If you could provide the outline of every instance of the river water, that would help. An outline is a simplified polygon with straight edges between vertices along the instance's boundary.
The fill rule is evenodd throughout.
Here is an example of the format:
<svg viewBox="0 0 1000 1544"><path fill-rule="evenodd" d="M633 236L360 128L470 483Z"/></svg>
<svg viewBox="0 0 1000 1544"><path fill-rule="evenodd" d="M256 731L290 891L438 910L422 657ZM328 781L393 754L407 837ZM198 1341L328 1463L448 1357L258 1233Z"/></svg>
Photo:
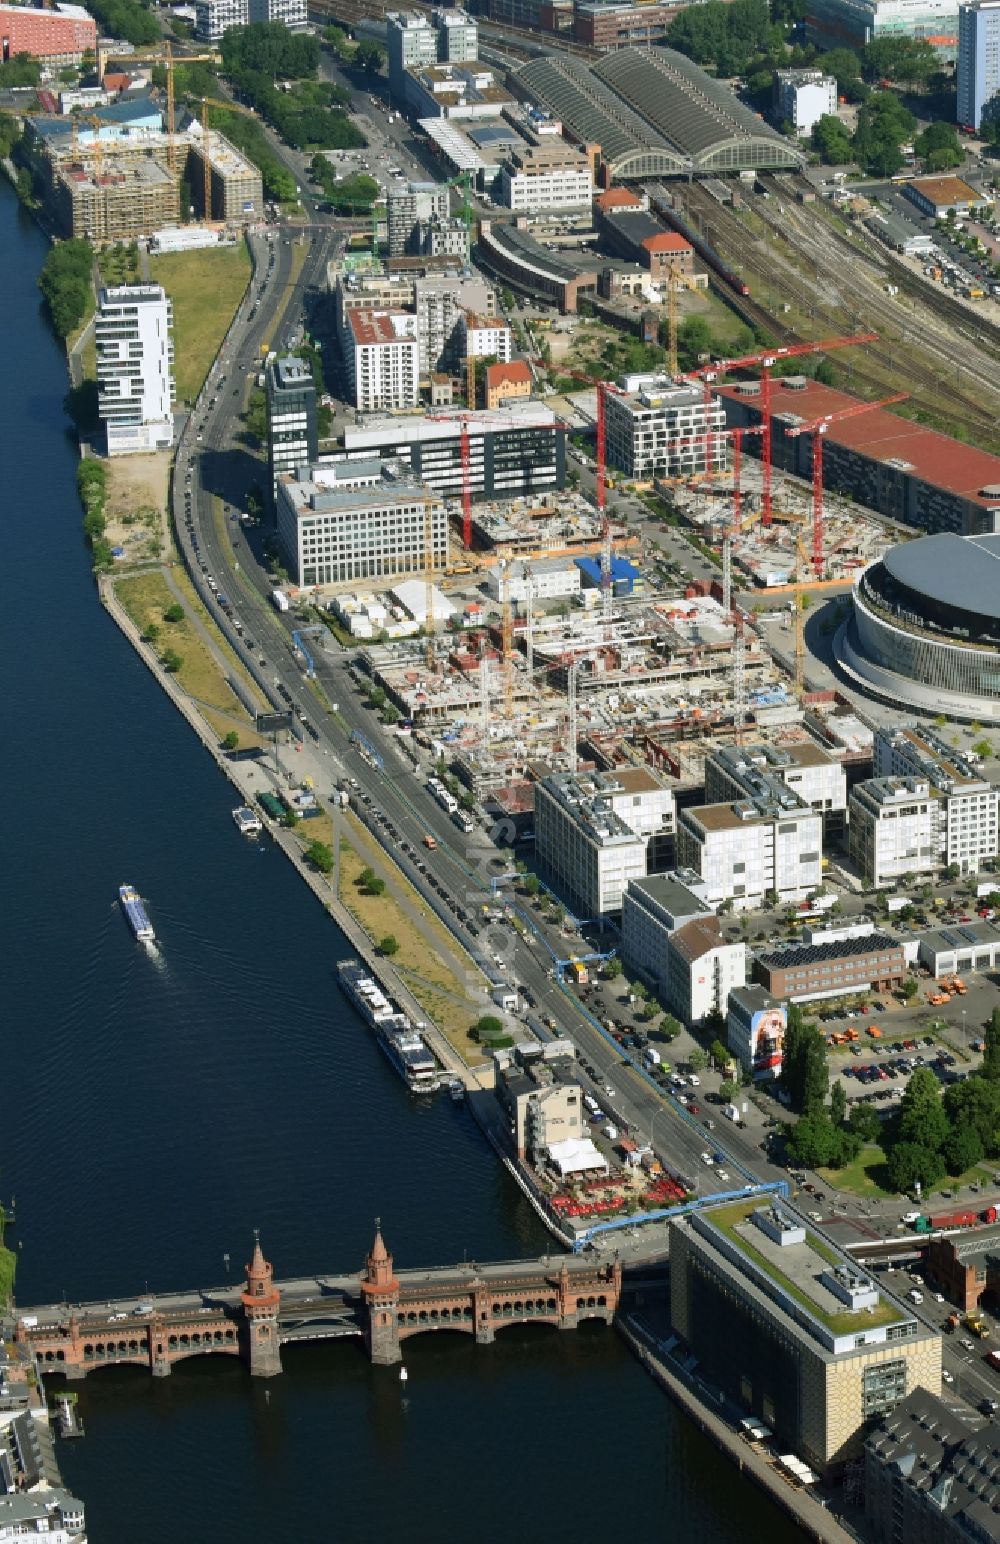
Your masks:
<svg viewBox="0 0 1000 1544"><path fill-rule="evenodd" d="M65 362L41 315L36 280L47 245L0 178L0 293L5 297L0 412L3 438L4 640L0 658L7 725L3 980L8 1118L0 1145L0 1194L16 1196L19 1301L80 1300L239 1279L256 1226L279 1275L360 1267L377 1214L401 1266L537 1254L547 1237L461 1107L414 1103L338 992L333 973L343 940L283 857L236 834L230 788L95 599L73 483L76 454L63 409ZM162 1381L131 1370L104 1370L80 1387L86 1439L59 1448L66 1482L85 1500L93 1544L379 1539L506 1541L608 1536L611 1530L701 1544L765 1536L780 1544L798 1534L692 1430L608 1330L563 1334L507 1330L489 1350L448 1335L411 1342L405 1392L392 1371L371 1369L355 1342L289 1348L283 1377L262 1388L226 1359L189 1364ZM160 944L153 956L136 947L116 907L117 886L128 879L147 897Z"/></svg>

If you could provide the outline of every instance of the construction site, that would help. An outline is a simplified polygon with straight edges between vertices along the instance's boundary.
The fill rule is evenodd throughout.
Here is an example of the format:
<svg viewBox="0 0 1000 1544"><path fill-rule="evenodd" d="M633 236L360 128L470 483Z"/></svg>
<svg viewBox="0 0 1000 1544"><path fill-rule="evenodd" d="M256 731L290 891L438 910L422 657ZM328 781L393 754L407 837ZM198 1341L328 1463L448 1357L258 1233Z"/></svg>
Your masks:
<svg viewBox="0 0 1000 1544"><path fill-rule="evenodd" d="M781 748L816 745L836 759L862 766L871 754L871 732L838 692L810 694L803 688L803 595L850 586L858 570L899 537L883 520L824 494L820 453L813 482L772 471L769 434L761 428L719 428L714 411L698 440L705 450L702 475L655 479L653 506L680 515L718 562L718 578L680 586L668 574L656 535L637 536L607 516L606 402L619 388L602 381L597 386L595 495L591 503L572 495L473 504L469 495L450 504L452 527L466 538L447 575L428 571L423 636L372 642L359 662L422 743L430 744L475 798L530 825L535 784L549 773L646 765L679 793L701 787L708 753L749 739ZM778 664L756 631L755 613L778 614L795 638L793 675ZM742 439L755 432L762 442L760 459L743 460ZM821 443L828 424L803 419L799 428ZM773 367L773 354L740 361L738 369ZM442 582L450 605L446 624L434 597ZM753 604L743 573L768 605ZM705 399L717 401L714 382L703 380ZM843 416L861 415L870 405L856 404Z"/></svg>

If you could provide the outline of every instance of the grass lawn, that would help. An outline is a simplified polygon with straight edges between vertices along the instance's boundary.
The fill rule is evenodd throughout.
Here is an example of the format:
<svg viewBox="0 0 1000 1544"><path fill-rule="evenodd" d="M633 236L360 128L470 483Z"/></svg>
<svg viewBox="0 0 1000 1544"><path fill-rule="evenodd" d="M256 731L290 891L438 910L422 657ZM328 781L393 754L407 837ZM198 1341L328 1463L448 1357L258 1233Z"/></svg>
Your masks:
<svg viewBox="0 0 1000 1544"><path fill-rule="evenodd" d="M481 1048L469 1038L468 1030L482 1012L480 1005L467 995L464 983L440 956L429 946L424 931L416 925L412 912L421 913L422 927L448 944L448 935L404 877L395 873L382 896L366 896L355 881L368 864L351 843L342 838L340 850L340 898L374 942L391 933L400 945L392 964L403 975L411 993L469 1066L482 1064L485 1058ZM392 892L393 888L405 897L405 907Z"/></svg>
<svg viewBox="0 0 1000 1544"><path fill-rule="evenodd" d="M159 652L174 648L183 661L176 675L181 688L200 706L221 714L222 719L214 719L213 728L223 724L222 734L235 727L240 732L242 745L246 746L256 741L247 713L225 680L206 645L196 630L187 609L184 618L176 623L164 622L164 613L175 601L161 572L151 572L118 581L115 587L118 597L133 620L144 630L153 622L160 628L157 646Z"/></svg>
<svg viewBox="0 0 1000 1544"><path fill-rule="evenodd" d="M896 1322L900 1317L899 1310L891 1303L881 1298L871 1311L826 1312L809 1294L748 1241L746 1228L738 1229L761 1204L758 1199L711 1211L710 1218L746 1255L755 1264L794 1300L823 1323L835 1334L845 1334L860 1327L868 1329ZM807 1244L827 1264L839 1263L839 1257L815 1235L807 1232Z"/></svg>
<svg viewBox="0 0 1000 1544"><path fill-rule="evenodd" d="M151 258L150 266L152 281L163 285L173 302L176 388L178 401L194 401L250 280L251 266L246 246L242 242L235 247L201 249Z"/></svg>
<svg viewBox="0 0 1000 1544"><path fill-rule="evenodd" d="M819 1170L820 1177L831 1187L847 1191L862 1197L880 1197L894 1193L884 1187L888 1184L885 1155L880 1145L872 1144L863 1147L856 1158L844 1168Z"/></svg>

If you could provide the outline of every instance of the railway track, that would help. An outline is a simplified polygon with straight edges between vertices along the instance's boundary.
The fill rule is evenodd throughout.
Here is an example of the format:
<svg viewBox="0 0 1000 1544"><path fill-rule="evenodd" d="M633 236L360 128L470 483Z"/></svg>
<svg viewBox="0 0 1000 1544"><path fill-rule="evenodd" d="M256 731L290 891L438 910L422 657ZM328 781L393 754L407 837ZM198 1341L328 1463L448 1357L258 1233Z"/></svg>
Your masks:
<svg viewBox="0 0 1000 1544"><path fill-rule="evenodd" d="M986 445L995 443L1000 401L991 339L954 336L957 322L975 322L949 297L931 297L947 303L929 310L929 324L922 330L883 292L890 269L882 253L860 253L826 225L812 230L795 205L785 202L779 210L775 199L754 201L753 210L776 239L753 238L735 213L719 204L695 184L685 189L684 202L690 216L700 221L704 235L726 254L739 253L738 264L751 286L751 297L725 296L749 324L763 328L781 344L806 339L807 332L775 315L757 299L762 290L774 289L803 313L808 314L819 336L865 329L879 332L881 340L852 352L848 368L854 381L866 383L875 394L884 392L887 378L896 381L905 373L915 405L939 416L945 394L953 415L969 425ZM815 267L811 280L781 249L789 243ZM849 295L841 293L849 277L852 286ZM794 189L780 187L791 201Z"/></svg>
<svg viewBox="0 0 1000 1544"><path fill-rule="evenodd" d="M476 18L481 36L491 43L503 43L505 52L514 54L526 60L548 52L566 52L588 60L601 58L600 50L562 38L556 34L536 33L527 28L495 24L481 18ZM400 9L398 4L383 0L310 0L309 12L320 20L331 20L353 25L363 21L384 20L388 13ZM438 7L420 0L412 0L407 9L430 16Z"/></svg>

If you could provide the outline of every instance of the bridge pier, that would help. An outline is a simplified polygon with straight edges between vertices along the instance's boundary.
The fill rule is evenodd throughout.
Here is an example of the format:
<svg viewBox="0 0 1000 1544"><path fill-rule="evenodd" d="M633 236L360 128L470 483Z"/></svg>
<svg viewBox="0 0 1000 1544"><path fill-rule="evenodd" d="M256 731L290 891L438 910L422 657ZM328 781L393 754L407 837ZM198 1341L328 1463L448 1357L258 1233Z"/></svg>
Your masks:
<svg viewBox="0 0 1000 1544"><path fill-rule="evenodd" d="M388 1253L379 1228L376 1223L376 1237L367 1259L365 1275L361 1283L362 1294L367 1308L365 1339L371 1362L375 1365L390 1366L402 1361L399 1330L398 1313L400 1291L398 1278L393 1275L392 1256Z"/></svg>
<svg viewBox="0 0 1000 1544"><path fill-rule="evenodd" d="M475 1337L477 1345L490 1345L495 1341L496 1333L493 1319L490 1295L484 1290L476 1290L473 1295L474 1307Z"/></svg>
<svg viewBox="0 0 1000 1544"><path fill-rule="evenodd" d="M246 1290L240 1295L246 1321L246 1354L251 1377L270 1377L282 1372L278 1326L278 1312L280 1304L280 1290L274 1286L272 1265L264 1259L259 1242L259 1237L255 1232L255 1244L252 1262L246 1267Z"/></svg>

